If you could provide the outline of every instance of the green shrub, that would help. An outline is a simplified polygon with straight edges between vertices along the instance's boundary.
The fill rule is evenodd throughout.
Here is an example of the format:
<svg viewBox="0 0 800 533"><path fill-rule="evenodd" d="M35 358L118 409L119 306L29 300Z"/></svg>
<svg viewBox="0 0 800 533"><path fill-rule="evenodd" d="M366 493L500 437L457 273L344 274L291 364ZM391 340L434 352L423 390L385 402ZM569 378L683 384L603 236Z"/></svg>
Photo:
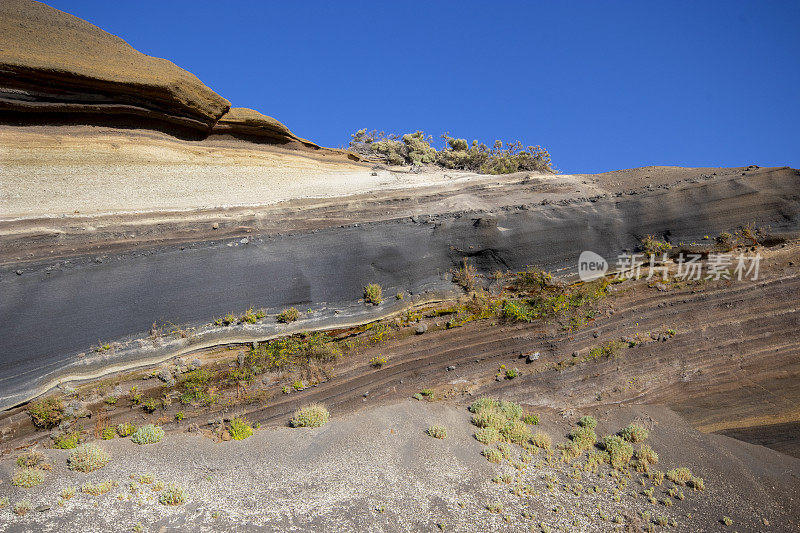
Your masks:
<svg viewBox="0 0 800 533"><path fill-rule="evenodd" d="M83 472L85 473L93 471L103 467L110 461L110 456L105 450L94 444L82 444L71 453L68 459L68 467L72 470Z"/></svg>
<svg viewBox="0 0 800 533"><path fill-rule="evenodd" d="M373 283L369 283L364 288L364 298L366 302L375 305L379 305L382 301L382 289L380 285Z"/></svg>
<svg viewBox="0 0 800 533"><path fill-rule="evenodd" d="M463 265L457 269L453 270L452 275L453 282L457 284L467 291L471 291L475 290L477 283L477 271L476 267L468 263L467 258L463 258Z"/></svg>
<svg viewBox="0 0 800 533"><path fill-rule="evenodd" d="M140 445L150 444L159 442L164 436L164 430L159 426L148 424L137 429L131 436L131 441Z"/></svg>
<svg viewBox="0 0 800 533"><path fill-rule="evenodd" d="M531 437L531 430L525 423L517 419L509 419L500 429L500 433L505 441L520 445L528 441Z"/></svg>
<svg viewBox="0 0 800 533"><path fill-rule="evenodd" d="M161 401L157 399L153 398L147 398L141 405L146 412L151 413L158 409L161 405Z"/></svg>
<svg viewBox="0 0 800 533"><path fill-rule="evenodd" d="M63 419L63 405L60 399L53 397L49 397L33 403L28 406L28 411L31 417L33 423L37 428L44 429L50 429L56 427Z"/></svg>
<svg viewBox="0 0 800 533"><path fill-rule="evenodd" d="M657 254L663 254L671 250L672 246L665 241L660 240L652 235L648 235L641 240L643 252L650 257Z"/></svg>
<svg viewBox="0 0 800 533"><path fill-rule="evenodd" d="M12 485L23 488L30 488L38 485L42 483L44 479L44 472L38 468L22 468L15 472L12 477Z"/></svg>
<svg viewBox="0 0 800 533"><path fill-rule="evenodd" d="M243 418L237 417L230 420L230 430L229 430L231 437L235 440L242 440L253 435L253 429L247 420Z"/></svg>
<svg viewBox="0 0 800 533"><path fill-rule="evenodd" d="M31 503L26 500L18 502L13 506L13 513L19 516L24 516L30 511L32 507Z"/></svg>
<svg viewBox="0 0 800 533"><path fill-rule="evenodd" d="M513 379L519 376L519 371L516 367L512 369L507 369L505 375L506 379Z"/></svg>
<svg viewBox="0 0 800 533"><path fill-rule="evenodd" d="M321 427L329 421L330 415L328 410L322 404L311 404L298 409L294 414L289 423L291 427L307 427L312 428Z"/></svg>
<svg viewBox="0 0 800 533"><path fill-rule="evenodd" d="M62 434L55 437L54 442L54 447L61 449L73 449L77 447L80 441L80 433L76 432L71 433Z"/></svg>
<svg viewBox="0 0 800 533"><path fill-rule="evenodd" d="M254 324L259 318L263 318L264 314L262 310L257 312L251 307L239 318L242 323Z"/></svg>
<svg viewBox="0 0 800 533"><path fill-rule="evenodd" d="M531 425L538 425L540 421L538 416L539 415L535 414L528 413L524 415L522 419L524 423Z"/></svg>
<svg viewBox="0 0 800 533"><path fill-rule="evenodd" d="M552 441L551 437L547 434L538 430L531 438L530 441L535 447L543 449L548 449L552 446Z"/></svg>
<svg viewBox="0 0 800 533"><path fill-rule="evenodd" d="M68 487L70 488L63 489L60 494L60 497L64 500L68 500L72 498L76 493L76 491L75 487Z"/></svg>
<svg viewBox="0 0 800 533"><path fill-rule="evenodd" d="M609 435L604 438L601 444L602 448L609 453L609 459L612 466L618 469L628 464L633 455L633 448L629 443L617 435Z"/></svg>
<svg viewBox="0 0 800 533"><path fill-rule="evenodd" d="M282 311L282 312L277 315L276 320L281 323L289 323L297 320L301 314L296 308L292 307Z"/></svg>
<svg viewBox="0 0 800 533"><path fill-rule="evenodd" d="M371 366L376 368L380 368L386 364L387 363L387 359L385 357L377 356L370 360L370 364Z"/></svg>
<svg viewBox="0 0 800 533"><path fill-rule="evenodd" d="M593 429L585 426L578 426L569 433L569 437L572 441L574 446L576 446L578 450L583 451L593 448L597 440L597 437Z"/></svg>
<svg viewBox="0 0 800 533"><path fill-rule="evenodd" d="M181 403L186 404L198 402L204 405L211 405L216 402L218 397L210 392L210 386L213 376L211 371L204 369L198 369L187 372L181 377L181 384L184 391L180 398Z"/></svg>
<svg viewBox="0 0 800 533"><path fill-rule="evenodd" d="M486 448L482 451L482 455L486 457L488 461L496 464L500 464L503 459L503 455L498 449L494 448Z"/></svg>
<svg viewBox="0 0 800 533"><path fill-rule="evenodd" d="M447 437L447 432L445 427L440 425L432 425L427 430L427 434L432 437L439 439L443 439Z"/></svg>
<svg viewBox="0 0 800 533"><path fill-rule="evenodd" d="M579 426L591 429L595 429L597 425L597 421L594 417L590 416L584 416L579 419L578 424Z"/></svg>
<svg viewBox="0 0 800 533"><path fill-rule="evenodd" d="M37 466L44 461L45 457L43 453L34 450L32 451L25 452L18 456L16 462L19 467L24 468L31 468Z"/></svg>
<svg viewBox="0 0 800 533"><path fill-rule="evenodd" d="M115 428L109 427L105 427L107 428L103 428L101 435L102 440L110 440L115 438L116 434L116 432Z"/></svg>
<svg viewBox="0 0 800 533"><path fill-rule="evenodd" d="M136 430L136 426L131 423L128 422L117 425L116 430L119 436L124 438L129 436L133 434Z"/></svg>
<svg viewBox="0 0 800 533"><path fill-rule="evenodd" d="M685 483L690 487L697 491L704 491L704 482L703 478L695 477L697 476L693 476Z"/></svg>
<svg viewBox="0 0 800 533"><path fill-rule="evenodd" d="M690 481L693 477L691 472L689 468L683 467L672 469L667 471L665 475L668 480L679 485L683 485Z"/></svg>
<svg viewBox="0 0 800 533"><path fill-rule="evenodd" d="M720 521L726 526L730 526L734 523L733 522L731 518L727 516L723 516L722 520Z"/></svg>
<svg viewBox="0 0 800 533"><path fill-rule="evenodd" d="M111 489L118 484L114 481L109 481L111 480L95 484L91 483L85 485L81 488L81 492L95 496L99 496L107 493L111 491Z"/></svg>
<svg viewBox="0 0 800 533"><path fill-rule="evenodd" d="M500 434L497 428L493 427L487 427L479 429L475 434L475 437L478 442L488 445L492 444L500 439Z"/></svg>
<svg viewBox="0 0 800 533"><path fill-rule="evenodd" d="M497 140L491 148L475 140L470 146L466 139L451 138L446 134L442 136L447 146L439 152L430 145L432 138L419 131L401 136L363 129L353 134L349 149L367 157L377 157L392 165L435 163L443 168L460 169L493 174L507 173L527 170L553 172L549 152L539 146L524 146L520 141L505 143Z"/></svg>
<svg viewBox="0 0 800 533"><path fill-rule="evenodd" d="M639 450L635 451L635 456L636 460L643 464L648 465L657 464L659 460L658 455L649 445L642 445Z"/></svg>
<svg viewBox="0 0 800 533"><path fill-rule="evenodd" d="M162 491L159 497L159 501L162 505L175 506L184 504L186 500L184 489L177 485L170 484Z"/></svg>
<svg viewBox="0 0 800 533"><path fill-rule="evenodd" d="M650 432L638 424L631 424L620 431L619 435L627 441L629 442L636 443L640 442L648 438Z"/></svg>

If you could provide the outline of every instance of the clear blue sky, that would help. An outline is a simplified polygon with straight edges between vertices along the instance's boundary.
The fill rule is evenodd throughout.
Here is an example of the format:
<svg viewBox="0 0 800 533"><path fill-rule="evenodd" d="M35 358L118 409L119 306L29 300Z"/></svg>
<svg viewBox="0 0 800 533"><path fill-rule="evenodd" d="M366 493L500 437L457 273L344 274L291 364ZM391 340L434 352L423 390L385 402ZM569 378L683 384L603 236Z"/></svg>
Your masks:
<svg viewBox="0 0 800 533"><path fill-rule="evenodd" d="M363 126L401 133L421 129L437 137L443 132L484 141L517 139L549 148L556 166L564 172L595 172L648 165L714 166L800 166L800 2L746 1L607 2L603 1L482 2L466 1L236 1L222 2L175 0L166 1L48 0L48 4L85 19L118 36L146 54L167 58L193 73L235 106L250 107L279 119L299 135L331 147L347 144L350 134Z"/></svg>

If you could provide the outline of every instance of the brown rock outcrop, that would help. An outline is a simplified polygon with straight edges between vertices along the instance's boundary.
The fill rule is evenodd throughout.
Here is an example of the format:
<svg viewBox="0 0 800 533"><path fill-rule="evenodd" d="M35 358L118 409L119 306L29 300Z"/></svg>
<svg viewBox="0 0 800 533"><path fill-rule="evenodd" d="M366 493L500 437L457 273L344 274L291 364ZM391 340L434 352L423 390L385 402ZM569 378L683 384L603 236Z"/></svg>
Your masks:
<svg viewBox="0 0 800 533"><path fill-rule="evenodd" d="M298 143L311 148L320 148L314 143L296 136L283 124L275 119L248 108L232 108L223 115L213 127L211 134L226 134L256 142L264 142L280 144Z"/></svg>
<svg viewBox="0 0 800 533"><path fill-rule="evenodd" d="M198 78L167 60L142 54L122 40L83 20L38 2L27 0L3 0L0 4L0 124L95 124L117 127L160 130L183 138L202 139L212 134L229 135L255 142L319 149L316 144L296 136L281 122L250 109L230 107L230 103L201 82Z"/></svg>

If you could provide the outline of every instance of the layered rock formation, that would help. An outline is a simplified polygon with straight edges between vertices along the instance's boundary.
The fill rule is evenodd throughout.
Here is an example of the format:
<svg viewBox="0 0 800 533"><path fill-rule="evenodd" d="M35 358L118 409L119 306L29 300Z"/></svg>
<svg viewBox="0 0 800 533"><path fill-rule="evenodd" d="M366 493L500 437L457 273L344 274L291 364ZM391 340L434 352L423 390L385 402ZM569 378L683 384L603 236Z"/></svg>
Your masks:
<svg viewBox="0 0 800 533"><path fill-rule="evenodd" d="M278 121L251 110L230 108L230 103L201 82L198 78L167 60L142 54L122 40L83 20L40 3L27 0L4 0L0 5L0 122L11 124L92 124L162 130L186 138L205 138L211 133L228 133L257 141L282 144L291 143L313 148L317 146L296 136Z"/></svg>
<svg viewBox="0 0 800 533"><path fill-rule="evenodd" d="M275 119L248 108L232 108L223 115L213 127L211 134L229 134L236 137L257 142L264 142L284 144L289 143L299 143L306 147L319 148L316 144L296 136L283 124Z"/></svg>

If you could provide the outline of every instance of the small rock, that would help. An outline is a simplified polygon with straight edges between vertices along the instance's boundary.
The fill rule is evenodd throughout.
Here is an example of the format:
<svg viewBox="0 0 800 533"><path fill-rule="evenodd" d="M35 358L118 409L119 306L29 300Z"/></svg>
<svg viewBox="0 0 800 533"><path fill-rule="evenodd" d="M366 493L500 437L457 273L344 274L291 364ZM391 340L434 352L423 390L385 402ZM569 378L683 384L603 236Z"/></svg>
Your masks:
<svg viewBox="0 0 800 533"><path fill-rule="evenodd" d="M457 368L455 366L451 365L446 368L447 371L453 371Z"/></svg>
<svg viewBox="0 0 800 533"><path fill-rule="evenodd" d="M369 396L369 391L365 391L367 392L363 393L363 397L365 397L365 398Z"/></svg>
<svg viewBox="0 0 800 533"><path fill-rule="evenodd" d="M19 276L21 276L23 273L23 271L18 269L14 272Z"/></svg>
<svg viewBox="0 0 800 533"><path fill-rule="evenodd" d="M103 262L103 259L100 257L96 257L94 260L94 262L99 264Z"/></svg>
<svg viewBox="0 0 800 533"><path fill-rule="evenodd" d="M249 244L249 238L245 237L246 238L243 238L239 241L241 245L242 244Z"/></svg>
<svg viewBox="0 0 800 533"><path fill-rule="evenodd" d="M163 367L158 373L157 376L161 381L165 383L169 386L174 386L176 382L174 377L171 371L167 367Z"/></svg>
<svg viewBox="0 0 800 533"><path fill-rule="evenodd" d="M597 331L593 332L593 338L598 338L599 337L599 333Z"/></svg>
<svg viewBox="0 0 800 533"><path fill-rule="evenodd" d="M35 508L34 510L37 512L42 512L50 510L52 508L48 505L44 504L45 505L40 505Z"/></svg>
<svg viewBox="0 0 800 533"><path fill-rule="evenodd" d="M226 441L227 441L231 440L231 436L228 430L223 430L220 434L220 436L221 440Z"/></svg>
<svg viewBox="0 0 800 533"><path fill-rule="evenodd" d="M237 355L238 366L241 367L244 365L245 361L245 356L244 352L239 352L238 357Z"/></svg>
<svg viewBox="0 0 800 533"><path fill-rule="evenodd" d="M427 333L428 328L427 324L422 324L418 325L416 329L416 334L420 335L425 333L426 331Z"/></svg>
<svg viewBox="0 0 800 533"><path fill-rule="evenodd" d="M190 367L191 367L192 370L194 370L201 367L201 361L198 359L194 359L191 363Z"/></svg>
<svg viewBox="0 0 800 533"><path fill-rule="evenodd" d="M86 403L76 400L69 403L64 409L63 413L63 417L67 419L72 418L78 419L76 418L90 417L91 413L86 407Z"/></svg>
<svg viewBox="0 0 800 533"><path fill-rule="evenodd" d="M527 354L526 361L526 363L530 363L540 358L540 352L535 352Z"/></svg>
<svg viewBox="0 0 800 533"><path fill-rule="evenodd" d="M188 426L187 431L191 433L196 433L200 431L199 425L195 423L190 423Z"/></svg>
<svg viewBox="0 0 800 533"><path fill-rule="evenodd" d="M668 291L668 286L660 282L659 282L654 285L654 286L657 290L661 292L665 292Z"/></svg>
<svg viewBox="0 0 800 533"><path fill-rule="evenodd" d="M212 224L212 229L215 230L219 229L219 223L216 223L216 222Z"/></svg>
<svg viewBox="0 0 800 533"><path fill-rule="evenodd" d="M258 343L257 341L253 341L252 344L252 348L253 350L257 350L258 348Z"/></svg>

